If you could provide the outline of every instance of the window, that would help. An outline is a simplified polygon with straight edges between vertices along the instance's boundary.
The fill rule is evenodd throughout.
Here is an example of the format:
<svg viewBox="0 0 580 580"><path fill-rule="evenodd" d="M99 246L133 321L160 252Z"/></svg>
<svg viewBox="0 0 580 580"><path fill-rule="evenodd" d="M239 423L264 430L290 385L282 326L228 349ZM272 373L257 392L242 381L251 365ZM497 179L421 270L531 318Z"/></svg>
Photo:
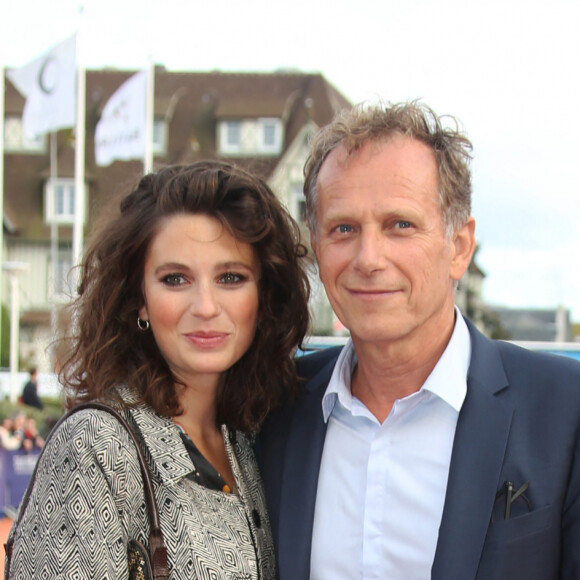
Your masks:
<svg viewBox="0 0 580 580"><path fill-rule="evenodd" d="M272 155L278 155L282 152L283 142L283 125L281 119L275 118L261 118L257 119L225 120L218 123L218 144L219 152L224 155L249 156Z"/></svg>
<svg viewBox="0 0 580 580"><path fill-rule="evenodd" d="M5 151L9 153L45 153L46 149L46 140L44 135L40 135L33 139L27 138L23 131L21 118L16 116L8 116L5 118L4 133L4 137Z"/></svg>
<svg viewBox="0 0 580 580"><path fill-rule="evenodd" d="M258 119L259 134L258 152L267 153L277 154L281 152L282 148L282 124L280 119L272 118Z"/></svg>
<svg viewBox="0 0 580 580"><path fill-rule="evenodd" d="M59 256L55 274L54 285L54 290L56 294L64 294L68 296L72 295L71 288L72 286L70 277L70 273L73 266L71 252L69 252L65 255L61 253Z"/></svg>
<svg viewBox="0 0 580 580"><path fill-rule="evenodd" d="M167 125L163 119L155 119L153 125L153 153L162 156L166 155L167 143Z"/></svg>
<svg viewBox="0 0 580 580"><path fill-rule="evenodd" d="M225 154L237 153L241 151L242 135L242 125L241 121L236 121L233 120L229 121L222 121L219 125L218 142L220 151Z"/></svg>
<svg viewBox="0 0 580 580"><path fill-rule="evenodd" d="M74 216L75 206L74 208L75 198L74 194L75 192L74 185L59 183L55 185L55 205L56 209L55 212L56 216L65 218L67 217Z"/></svg>
<svg viewBox="0 0 580 580"><path fill-rule="evenodd" d="M74 179L66 179L62 178L54 181L48 180L45 187L45 219L46 223L71 224L74 222L75 210L75 183Z"/></svg>
<svg viewBox="0 0 580 580"><path fill-rule="evenodd" d="M291 184L291 202L292 206L291 210L292 216L299 224L306 224L307 222L306 200L303 191L303 183L295 182Z"/></svg>
<svg viewBox="0 0 580 580"><path fill-rule="evenodd" d="M241 144L241 126L240 122L233 121L226 123L226 144L228 148L239 148Z"/></svg>
<svg viewBox="0 0 580 580"><path fill-rule="evenodd" d="M276 126L272 123L268 123L263 125L263 142L266 147L273 147L276 143Z"/></svg>
<svg viewBox="0 0 580 580"><path fill-rule="evenodd" d="M62 244L57 255L56 264L51 260L50 273L48 283L50 299L71 297L74 294L73 289L73 282L72 269L73 265L72 258L72 247L65 248Z"/></svg>

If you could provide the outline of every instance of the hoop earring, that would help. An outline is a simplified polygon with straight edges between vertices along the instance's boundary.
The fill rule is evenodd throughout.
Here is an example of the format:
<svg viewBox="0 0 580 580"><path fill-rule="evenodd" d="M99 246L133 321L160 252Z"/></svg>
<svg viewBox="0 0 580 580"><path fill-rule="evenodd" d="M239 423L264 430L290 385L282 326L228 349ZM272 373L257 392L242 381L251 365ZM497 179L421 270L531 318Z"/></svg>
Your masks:
<svg viewBox="0 0 580 580"><path fill-rule="evenodd" d="M150 322L147 320L143 320L138 316L137 320L137 324L138 328L141 332L146 332L149 330L150 326Z"/></svg>

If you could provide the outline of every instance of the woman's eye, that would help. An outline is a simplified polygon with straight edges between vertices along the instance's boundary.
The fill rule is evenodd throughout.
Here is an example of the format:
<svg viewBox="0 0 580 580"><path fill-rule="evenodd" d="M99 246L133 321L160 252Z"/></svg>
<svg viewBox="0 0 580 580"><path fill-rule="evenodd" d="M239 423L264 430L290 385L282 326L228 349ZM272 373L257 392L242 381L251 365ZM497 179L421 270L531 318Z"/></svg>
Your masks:
<svg viewBox="0 0 580 580"><path fill-rule="evenodd" d="M174 287L179 286L185 283L185 279L183 275L175 273L166 275L162 278L162 283L166 285Z"/></svg>
<svg viewBox="0 0 580 580"><path fill-rule="evenodd" d="M225 284L236 284L241 282L245 280L245 277L239 274L232 272L227 272L220 277L219 282Z"/></svg>

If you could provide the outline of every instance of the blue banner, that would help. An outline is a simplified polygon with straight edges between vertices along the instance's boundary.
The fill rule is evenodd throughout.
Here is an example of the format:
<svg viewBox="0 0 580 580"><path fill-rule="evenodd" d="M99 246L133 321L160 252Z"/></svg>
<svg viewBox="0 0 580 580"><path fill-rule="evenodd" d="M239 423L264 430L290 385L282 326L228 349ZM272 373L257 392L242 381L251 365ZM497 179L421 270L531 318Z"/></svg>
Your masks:
<svg viewBox="0 0 580 580"><path fill-rule="evenodd" d="M39 450L28 452L23 450L11 451L0 449L0 511L7 507L13 509L17 508L25 492L40 453Z"/></svg>

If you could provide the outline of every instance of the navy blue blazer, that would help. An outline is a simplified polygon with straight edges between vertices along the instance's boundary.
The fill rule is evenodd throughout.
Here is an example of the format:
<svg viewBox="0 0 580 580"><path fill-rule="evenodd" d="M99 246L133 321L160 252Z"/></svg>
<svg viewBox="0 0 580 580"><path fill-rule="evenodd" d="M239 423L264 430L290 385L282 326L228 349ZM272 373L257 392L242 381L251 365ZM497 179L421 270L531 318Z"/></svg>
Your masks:
<svg viewBox="0 0 580 580"><path fill-rule="evenodd" d="M453 447L448 484L431 578L435 580L524 580L580 579L580 363L569 358L533 352L510 344L488 340L468 321L472 342L472 354L467 383L467 395L459 415ZM306 379L296 403L278 411L267 421L258 438L256 449L263 476L277 555L280 580L305 580L309 578L313 519L319 470L326 429L321 410L321 402L340 350L332 348L298 359L299 374ZM505 497L495 497L505 481L512 481L516 489L527 481L530 485L525 492L529 505L521 498L514 503L510 519L502 519Z"/></svg>

